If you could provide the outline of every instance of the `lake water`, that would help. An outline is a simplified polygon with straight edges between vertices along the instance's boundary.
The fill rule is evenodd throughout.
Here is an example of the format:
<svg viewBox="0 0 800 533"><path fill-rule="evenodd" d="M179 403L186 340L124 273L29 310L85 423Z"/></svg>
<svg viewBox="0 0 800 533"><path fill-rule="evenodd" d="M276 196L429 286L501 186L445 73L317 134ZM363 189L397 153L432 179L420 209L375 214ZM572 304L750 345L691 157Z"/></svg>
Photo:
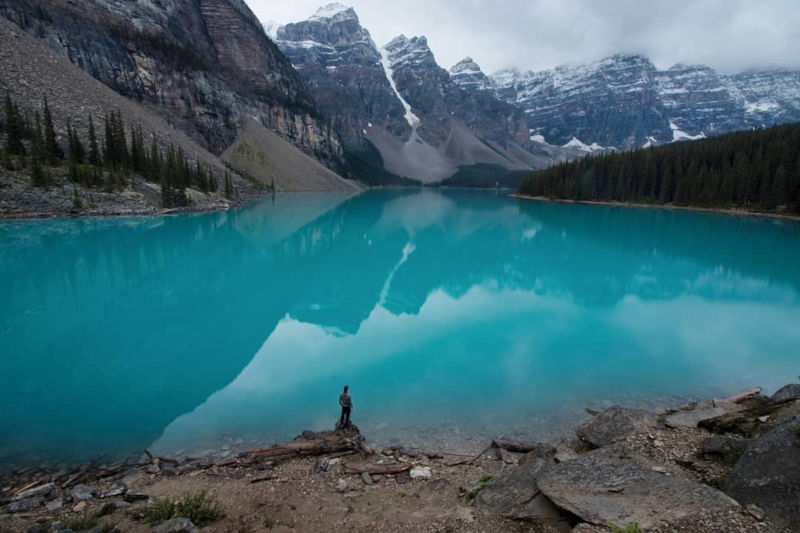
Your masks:
<svg viewBox="0 0 800 533"><path fill-rule="evenodd" d="M0 222L0 466L71 462L97 458L138 457L145 448L164 454L226 453L292 438L302 430L332 428L338 415L337 395L349 383L354 402L353 420L374 444L395 443L473 450L496 434L541 440L564 433L587 416L582 408L622 403L659 408L692 398L719 397L761 384L768 392L800 375L800 223L695 212L574 205L515 200L490 192L413 190L372 191L355 196L330 193L288 194L228 212L156 217L62 219Z"/></svg>

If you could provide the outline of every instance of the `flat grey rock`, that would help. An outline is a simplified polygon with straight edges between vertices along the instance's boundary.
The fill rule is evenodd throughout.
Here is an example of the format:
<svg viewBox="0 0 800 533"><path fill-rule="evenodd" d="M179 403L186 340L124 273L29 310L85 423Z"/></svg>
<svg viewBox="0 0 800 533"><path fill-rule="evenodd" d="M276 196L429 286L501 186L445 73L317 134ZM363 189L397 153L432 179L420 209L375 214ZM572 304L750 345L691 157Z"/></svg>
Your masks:
<svg viewBox="0 0 800 533"><path fill-rule="evenodd" d="M645 430L656 425L656 417L651 413L645 410L617 406L613 406L601 412L591 419L578 426L575 431L577 436L583 441L597 447L605 446L633 433L638 430Z"/></svg>
<svg viewBox="0 0 800 533"><path fill-rule="evenodd" d="M38 508L41 504L41 500L37 498L25 498L20 500L9 503L5 508L9 513L26 512Z"/></svg>
<svg viewBox="0 0 800 533"><path fill-rule="evenodd" d="M56 484L51 482L26 490L20 493L13 498L16 500L21 500L21 499L38 497L47 495L56 488Z"/></svg>
<svg viewBox="0 0 800 533"><path fill-rule="evenodd" d="M554 464L554 460L534 457L521 464L512 472L508 475L500 477L490 483L475 496L474 503L477 507L498 515L511 518L534 518L544 515L549 517L553 515L551 506L537 498L540 492L537 485L537 478L546 468Z"/></svg>
<svg viewBox="0 0 800 533"><path fill-rule="evenodd" d="M538 475L537 484L540 491L558 507L567 511L590 523L607 526L611 523L638 523L644 530L659 522L670 522L701 511L734 509L739 505L719 490L684 478L669 476L641 467L631 460L605 458L592 452L567 462L547 467Z"/></svg>
<svg viewBox="0 0 800 533"><path fill-rule="evenodd" d="M672 427L697 427L701 421L708 420L728 413L729 411L722 407L713 407L705 409L697 409L689 411L679 411L666 417L664 421L667 426Z"/></svg>
<svg viewBox="0 0 800 533"><path fill-rule="evenodd" d="M777 525L800 531L800 418L796 418L771 429L749 445L735 466L724 487L726 492L743 503L754 504L763 509Z"/></svg>
<svg viewBox="0 0 800 533"><path fill-rule="evenodd" d="M174 518L162 523L153 529L153 533L198 533L198 529L188 518Z"/></svg>
<svg viewBox="0 0 800 533"><path fill-rule="evenodd" d="M97 489L83 484L78 484L71 490L71 494L72 498L79 501L83 501L91 499L98 493Z"/></svg>
<svg viewBox="0 0 800 533"><path fill-rule="evenodd" d="M800 399L800 384L789 384L782 387L772 395L771 400L776 402L791 399Z"/></svg>

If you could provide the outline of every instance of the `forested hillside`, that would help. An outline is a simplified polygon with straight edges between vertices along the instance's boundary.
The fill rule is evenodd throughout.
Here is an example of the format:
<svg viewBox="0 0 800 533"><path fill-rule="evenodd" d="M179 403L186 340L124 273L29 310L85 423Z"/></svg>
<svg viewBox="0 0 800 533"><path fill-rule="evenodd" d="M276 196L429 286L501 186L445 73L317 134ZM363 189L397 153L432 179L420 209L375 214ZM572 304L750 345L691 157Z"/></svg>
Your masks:
<svg viewBox="0 0 800 533"><path fill-rule="evenodd" d="M665 204L725 208L740 208L756 211L800 213L800 124L789 124L766 129L741 132L709 139L671 144L667 146L593 156L557 165L530 175L519 187L519 194L548 198L593 201Z"/></svg>

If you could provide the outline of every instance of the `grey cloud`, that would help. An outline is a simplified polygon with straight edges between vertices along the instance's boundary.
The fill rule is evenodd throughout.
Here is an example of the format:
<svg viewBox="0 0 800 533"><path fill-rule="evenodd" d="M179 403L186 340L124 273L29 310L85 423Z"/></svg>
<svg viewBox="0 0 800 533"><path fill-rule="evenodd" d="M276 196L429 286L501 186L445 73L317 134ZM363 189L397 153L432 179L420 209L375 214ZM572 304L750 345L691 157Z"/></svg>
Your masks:
<svg viewBox="0 0 800 533"><path fill-rule="evenodd" d="M439 63L447 68L465 56L471 56L488 72L510 67L537 70L551 68L559 64L588 62L619 52L641 53L648 56L661 68L680 62L705 64L726 72L779 67L800 69L800 41L796 37L800 21L800 5L794 0L749 1L741 0L673 0L667 1L611 0L408 0L393 2L362 0L343 2L352 5L378 45L384 44L398 34L425 35ZM325 0L248 0L249 5L262 20L276 20L284 23L308 18Z"/></svg>

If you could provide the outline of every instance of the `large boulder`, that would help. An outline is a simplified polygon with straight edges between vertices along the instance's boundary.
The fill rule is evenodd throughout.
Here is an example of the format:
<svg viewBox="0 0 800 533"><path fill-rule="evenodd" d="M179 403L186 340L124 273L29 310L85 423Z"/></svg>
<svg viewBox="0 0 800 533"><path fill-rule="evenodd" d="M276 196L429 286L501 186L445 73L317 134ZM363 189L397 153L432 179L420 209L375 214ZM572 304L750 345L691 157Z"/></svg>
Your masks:
<svg viewBox="0 0 800 533"><path fill-rule="evenodd" d="M645 430L656 425L656 417L646 410L630 408L619 406L612 406L577 427L575 431L579 438L595 447L601 447L612 443L637 431Z"/></svg>
<svg viewBox="0 0 800 533"><path fill-rule="evenodd" d="M702 456L707 458L720 460L724 463L731 465L735 464L744 452L747 446L749 441L742 439L728 436L718 435L714 435L703 440L699 446L699 451Z"/></svg>
<svg viewBox="0 0 800 533"><path fill-rule="evenodd" d="M592 452L572 460L545 468L537 476L537 485L540 491L558 507L590 523L607 526L611 523L637 523L644 529L661 522L671 522L704 510L727 510L736 508L738 504L719 490L688 479L666 475L642 467L632 460L611 458Z"/></svg>
<svg viewBox="0 0 800 533"><path fill-rule="evenodd" d="M800 384L789 384L782 387L772 395L771 400L775 402L792 399L800 399Z"/></svg>
<svg viewBox="0 0 800 533"><path fill-rule="evenodd" d="M665 417L664 423L668 426L673 428L680 427L697 427L700 422L721 416L726 414L730 411L722 407L711 407L704 409L697 409L686 411L684 410L676 412Z"/></svg>
<svg viewBox="0 0 800 533"><path fill-rule="evenodd" d="M726 492L743 503L752 503L762 508L777 525L800 531L800 416L792 420L775 427L750 444L735 466L724 487Z"/></svg>
<svg viewBox="0 0 800 533"><path fill-rule="evenodd" d="M742 411L730 413L710 419L699 421L698 426L718 434L726 434L733 433L741 435L747 438L754 438L792 419L800 413L800 403L790 397L781 400L765 399L767 400L754 399L753 404Z"/></svg>
<svg viewBox="0 0 800 533"><path fill-rule="evenodd" d="M528 519L540 521L562 521L562 514L547 498L542 496L537 486L536 480L543 470L555 463L552 458L529 457L527 461L523 463L507 476L500 477L488 485L475 496L474 504L478 507L501 516L517 519Z"/></svg>

